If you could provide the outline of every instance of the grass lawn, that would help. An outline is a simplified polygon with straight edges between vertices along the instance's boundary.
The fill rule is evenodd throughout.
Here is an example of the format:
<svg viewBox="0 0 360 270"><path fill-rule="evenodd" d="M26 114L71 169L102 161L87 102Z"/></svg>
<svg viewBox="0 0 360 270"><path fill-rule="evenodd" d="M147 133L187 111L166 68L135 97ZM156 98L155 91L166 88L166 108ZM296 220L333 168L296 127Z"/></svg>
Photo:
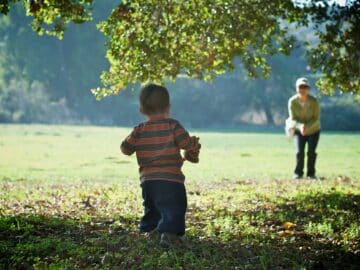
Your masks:
<svg viewBox="0 0 360 270"><path fill-rule="evenodd" d="M188 201L186 247L164 250L138 233L136 227L142 212L141 198L135 157L127 157L120 154L118 145L131 129L101 127L26 125L0 125L0 269L222 269L358 269L360 259L360 133L322 133L318 150L319 156L317 167L321 181L291 180L294 163L294 146L292 140L279 133L191 132L201 137L202 149L199 165L185 164L184 169L187 179Z"/></svg>

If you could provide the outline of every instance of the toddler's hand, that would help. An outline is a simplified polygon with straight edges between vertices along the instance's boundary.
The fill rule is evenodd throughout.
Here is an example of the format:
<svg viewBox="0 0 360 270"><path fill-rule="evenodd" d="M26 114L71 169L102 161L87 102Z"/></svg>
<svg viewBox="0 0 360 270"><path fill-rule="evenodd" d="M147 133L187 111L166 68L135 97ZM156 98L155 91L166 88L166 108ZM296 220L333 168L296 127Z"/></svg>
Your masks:
<svg viewBox="0 0 360 270"><path fill-rule="evenodd" d="M184 156L185 160L186 160L193 163L198 163L199 161L199 152L191 151L193 150L187 150L189 151L185 151L185 158Z"/></svg>
<svg viewBox="0 0 360 270"><path fill-rule="evenodd" d="M195 142L195 146L193 150L191 151L199 152L201 148L201 146L200 141L199 143L200 138L195 136L192 136L192 137Z"/></svg>

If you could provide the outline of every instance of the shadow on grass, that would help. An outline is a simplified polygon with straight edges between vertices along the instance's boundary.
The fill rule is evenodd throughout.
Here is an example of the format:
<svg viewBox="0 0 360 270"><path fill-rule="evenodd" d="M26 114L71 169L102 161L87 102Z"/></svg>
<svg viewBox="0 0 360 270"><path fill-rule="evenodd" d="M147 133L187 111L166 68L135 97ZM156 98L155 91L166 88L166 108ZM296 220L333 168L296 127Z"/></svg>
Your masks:
<svg viewBox="0 0 360 270"><path fill-rule="evenodd" d="M244 258L239 261L241 268L249 269L358 269L360 262L360 196L349 193L347 194L336 191L326 193L318 192L300 194L290 199L280 202L264 202L248 211L237 209L217 208L209 214L207 223L201 222L202 230L211 231L213 244L216 238L221 239L229 248L226 252L232 253L229 257L236 256L236 250L239 256Z"/></svg>
<svg viewBox="0 0 360 270"><path fill-rule="evenodd" d="M92 218L91 221L57 217L48 217L39 215L21 216L0 216L0 269L77 269L81 268L92 269L305 269L357 269L360 264L359 253L360 227L359 214L360 196L335 192L298 195L291 200L275 204L271 208L259 206L252 211L229 211L225 208L215 212L203 212L199 221L194 221L191 211L201 211L192 208L189 214L187 240L186 246L167 250L160 248L156 242L150 241L136 231L137 216L120 217L113 220Z"/></svg>
<svg viewBox="0 0 360 270"><path fill-rule="evenodd" d="M286 261L283 269L287 269L300 266L307 269L358 269L360 262L360 196L349 193L343 193L336 191L326 193L318 192L300 194L293 198L282 203L275 204L274 208L266 209L259 209L254 213L249 213L255 221L255 225L263 232L269 257L274 259L268 260L266 269L271 269L276 268ZM256 223L257 219L264 223Z"/></svg>

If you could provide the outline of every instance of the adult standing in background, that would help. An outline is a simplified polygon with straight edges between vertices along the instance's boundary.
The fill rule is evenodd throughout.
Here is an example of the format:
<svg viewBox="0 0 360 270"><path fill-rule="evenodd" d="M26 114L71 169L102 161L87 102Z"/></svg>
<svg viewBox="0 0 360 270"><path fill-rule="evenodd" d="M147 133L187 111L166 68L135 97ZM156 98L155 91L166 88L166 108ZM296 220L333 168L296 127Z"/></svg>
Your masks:
<svg viewBox="0 0 360 270"><path fill-rule="evenodd" d="M316 149L318 144L320 133L320 109L319 104L316 98L309 94L310 86L306 78L299 78L296 82L296 94L289 99L288 103L289 117L286 122L286 129L289 135L293 135L295 138L296 152L296 166L294 172L294 179L299 179L303 177L304 173L304 167L305 147L306 143L308 144L307 155L307 177L310 179L317 179L316 175L315 164L317 156Z"/></svg>

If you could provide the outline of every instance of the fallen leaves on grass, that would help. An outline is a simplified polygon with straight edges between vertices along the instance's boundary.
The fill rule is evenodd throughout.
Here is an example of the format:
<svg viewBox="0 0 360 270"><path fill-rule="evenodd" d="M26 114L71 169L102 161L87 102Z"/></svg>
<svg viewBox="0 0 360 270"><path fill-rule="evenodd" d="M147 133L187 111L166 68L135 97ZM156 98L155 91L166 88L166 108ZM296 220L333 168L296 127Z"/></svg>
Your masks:
<svg viewBox="0 0 360 270"><path fill-rule="evenodd" d="M137 223L143 211L140 190L137 184L129 185L102 185L94 183L56 184L32 184L28 182L0 182L0 267L17 268L23 267L54 268L115 268L210 269L260 269L313 268L317 265L322 265L326 268L350 268L358 264L360 232L359 215L360 196L354 187L354 180L347 187L344 183L340 188L337 180L328 186L311 183L308 187L279 180L262 185L260 181L247 181L230 184L214 183L189 188L189 206L186 218L187 222L187 248L167 252L147 242L145 238L137 232Z"/></svg>

